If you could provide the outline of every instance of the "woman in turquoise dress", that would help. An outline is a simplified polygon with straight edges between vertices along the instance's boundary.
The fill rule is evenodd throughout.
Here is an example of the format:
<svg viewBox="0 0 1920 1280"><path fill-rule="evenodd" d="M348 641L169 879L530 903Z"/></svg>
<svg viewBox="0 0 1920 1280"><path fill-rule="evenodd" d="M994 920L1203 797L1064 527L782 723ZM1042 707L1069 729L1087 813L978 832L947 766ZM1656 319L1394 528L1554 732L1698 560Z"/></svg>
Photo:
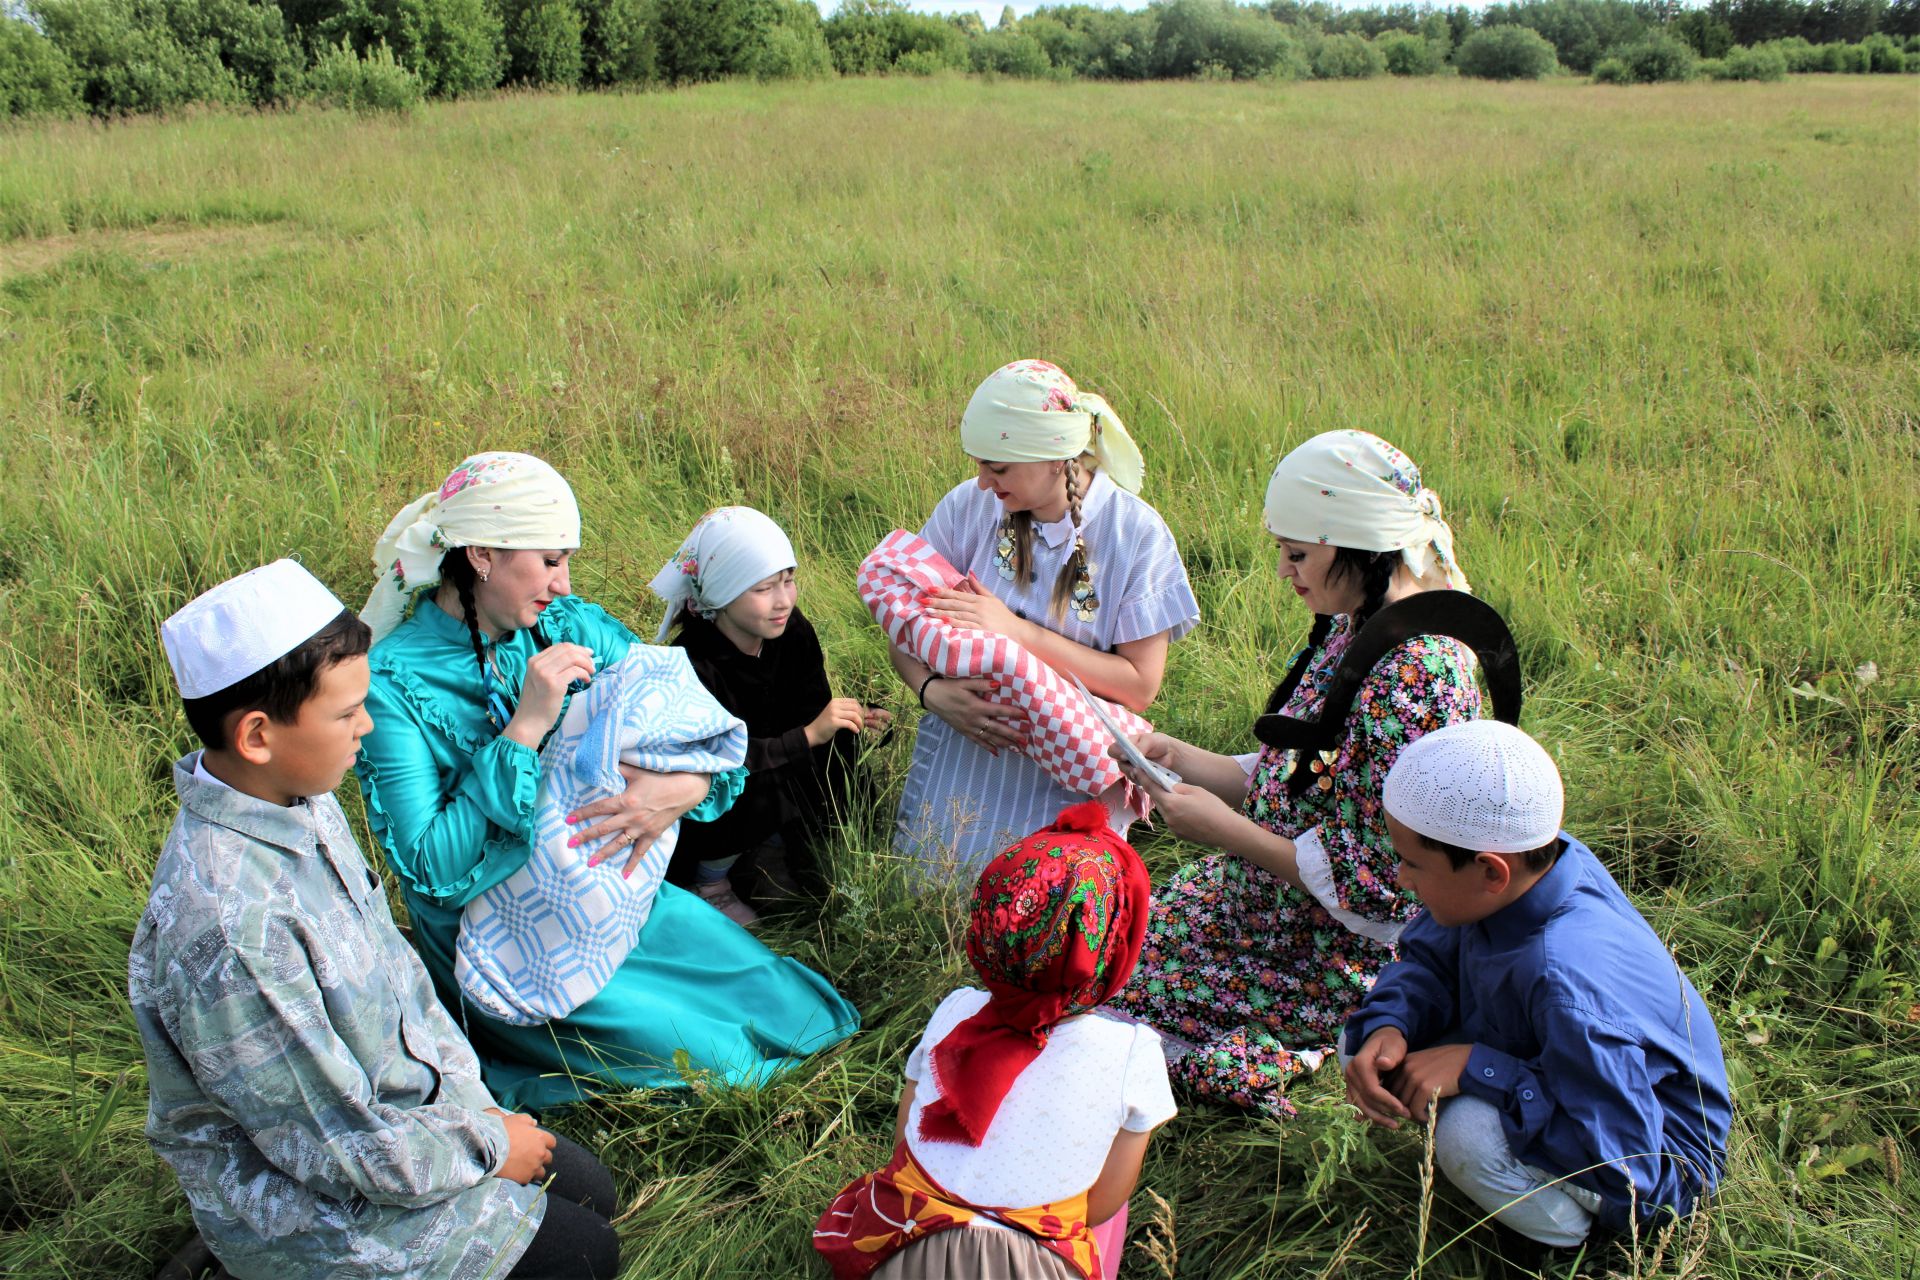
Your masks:
<svg viewBox="0 0 1920 1280"><path fill-rule="evenodd" d="M697 896L665 883L628 959L599 993L562 1020L524 1028L498 1022L463 1000L454 979L455 943L465 905L521 868L531 855L539 776L538 748L577 689L639 641L604 609L569 594L568 561L579 540L579 516L571 491L548 464L524 454L488 453L465 460L439 488L398 513L375 551L382 576L363 615L375 631L368 709L375 726L363 741L357 769L373 834L401 882L416 945L440 993L481 1056L486 1083L504 1106L539 1110L609 1089L685 1088L696 1071L729 1084L755 1084L858 1030L858 1013L819 973L776 955ZM631 769L626 794L581 809L579 842L609 838L599 858L642 852L675 819L708 820L728 809L746 774L660 774Z"/></svg>

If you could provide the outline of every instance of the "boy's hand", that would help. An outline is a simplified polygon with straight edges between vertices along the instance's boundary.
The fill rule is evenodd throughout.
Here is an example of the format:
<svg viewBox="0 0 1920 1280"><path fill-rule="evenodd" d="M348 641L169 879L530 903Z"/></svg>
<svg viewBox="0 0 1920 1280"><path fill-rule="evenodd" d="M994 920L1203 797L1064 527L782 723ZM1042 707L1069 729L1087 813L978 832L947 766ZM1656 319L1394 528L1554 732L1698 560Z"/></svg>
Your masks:
<svg viewBox="0 0 1920 1280"><path fill-rule="evenodd" d="M858 734L865 725L865 710L855 698L832 698L820 713L805 729L806 739L810 746L818 748L831 740L842 729Z"/></svg>
<svg viewBox="0 0 1920 1280"><path fill-rule="evenodd" d="M1474 1046L1470 1044L1449 1044L1406 1054L1394 1085L1394 1093L1415 1119L1423 1124L1427 1121L1429 1108L1436 1099L1455 1096L1459 1091L1459 1080Z"/></svg>
<svg viewBox="0 0 1920 1280"><path fill-rule="evenodd" d="M1347 1100L1372 1122L1390 1129L1398 1129L1401 1119L1409 1115L1408 1108L1383 1084L1383 1077L1397 1069L1407 1057L1407 1043L1399 1028L1388 1026L1373 1032L1346 1066Z"/></svg>
<svg viewBox="0 0 1920 1280"><path fill-rule="evenodd" d="M504 1112L496 1108L489 1108L488 1113L500 1117L507 1128L508 1152L495 1175L523 1185L528 1185L545 1177L555 1148L554 1135L540 1128L534 1118L524 1114Z"/></svg>
<svg viewBox="0 0 1920 1280"><path fill-rule="evenodd" d="M891 726L893 717L891 712L883 708L872 706L862 706L862 714L865 730L883 730Z"/></svg>

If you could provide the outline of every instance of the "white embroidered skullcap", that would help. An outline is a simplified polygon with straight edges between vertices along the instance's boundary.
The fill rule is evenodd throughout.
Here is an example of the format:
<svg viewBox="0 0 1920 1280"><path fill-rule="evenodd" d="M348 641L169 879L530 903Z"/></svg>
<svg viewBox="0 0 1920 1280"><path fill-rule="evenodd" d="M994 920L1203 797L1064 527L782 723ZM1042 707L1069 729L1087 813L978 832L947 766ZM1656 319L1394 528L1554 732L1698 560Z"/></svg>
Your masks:
<svg viewBox="0 0 1920 1280"><path fill-rule="evenodd" d="M1450 725L1424 735L1402 750L1384 784L1383 804L1390 815L1422 836L1474 851L1522 853L1547 845L1559 834L1564 810L1563 784L1556 765L1544 748L1522 730L1500 721L1484 719Z"/></svg>
<svg viewBox="0 0 1920 1280"><path fill-rule="evenodd" d="M203 698L244 680L300 646L335 620L345 607L310 571L291 559L282 559L230 579L204 592L162 623L161 640L183 699Z"/></svg>

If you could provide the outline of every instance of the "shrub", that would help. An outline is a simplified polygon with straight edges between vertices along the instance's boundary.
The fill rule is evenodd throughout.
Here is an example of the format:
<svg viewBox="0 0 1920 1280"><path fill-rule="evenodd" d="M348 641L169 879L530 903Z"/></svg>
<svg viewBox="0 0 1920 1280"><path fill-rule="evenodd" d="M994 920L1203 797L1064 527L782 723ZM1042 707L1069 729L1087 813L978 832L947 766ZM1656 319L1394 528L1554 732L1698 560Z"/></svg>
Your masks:
<svg viewBox="0 0 1920 1280"><path fill-rule="evenodd" d="M67 57L34 26L0 13L0 118L15 116L72 113L80 107L80 98L75 85L75 69Z"/></svg>
<svg viewBox="0 0 1920 1280"><path fill-rule="evenodd" d="M99 115L162 111L194 102L239 104L247 100L238 80L221 61L217 45L184 46L167 24L150 8L137 8L133 0L36 0L31 10L52 43L67 57L74 69L74 85L83 103Z"/></svg>
<svg viewBox="0 0 1920 1280"><path fill-rule="evenodd" d="M1311 53L1311 65L1313 76L1318 79L1361 79L1374 77L1384 73L1386 66L1382 53L1362 36L1349 33L1328 36L1322 39Z"/></svg>
<svg viewBox="0 0 1920 1280"><path fill-rule="evenodd" d="M506 75L510 81L539 86L574 87L580 83L583 71L583 20L572 0L509 0L501 6L508 63Z"/></svg>
<svg viewBox="0 0 1920 1280"><path fill-rule="evenodd" d="M1786 56L1778 49L1761 47L1757 48L1735 48L1728 54L1715 78L1730 80L1772 82L1784 80L1788 70Z"/></svg>
<svg viewBox="0 0 1920 1280"><path fill-rule="evenodd" d="M1907 68L1907 58L1902 49L1888 36L1882 33L1876 33L1867 37L1857 46L1864 52L1867 63L1866 70L1873 73L1903 73Z"/></svg>
<svg viewBox="0 0 1920 1280"><path fill-rule="evenodd" d="M1722 58L1701 58L1696 64L1696 75L1701 78L1717 81L1733 79L1727 72L1727 60Z"/></svg>
<svg viewBox="0 0 1920 1280"><path fill-rule="evenodd" d="M1531 28L1510 24L1486 26L1470 35L1461 44L1455 54L1454 63L1461 75L1493 80L1536 79L1551 74L1559 68L1553 45Z"/></svg>
<svg viewBox="0 0 1920 1280"><path fill-rule="evenodd" d="M1245 79L1268 74L1288 58L1290 39L1286 29L1266 15L1246 10L1224 0L1176 0L1147 11L1152 43L1148 74L1163 78L1191 78L1202 74Z"/></svg>
<svg viewBox="0 0 1920 1280"><path fill-rule="evenodd" d="M1514 0L1510 3L1493 5L1485 10L1480 21L1488 28L1511 23L1535 30L1553 47L1558 62L1578 72L1588 72L1612 47L1637 41L1649 28L1649 15L1654 6L1630 0Z"/></svg>
<svg viewBox="0 0 1920 1280"><path fill-rule="evenodd" d="M321 54L305 78L305 96L320 104L361 113L386 112L405 114L416 108L425 97L425 86L419 74L399 64L390 48L383 43L365 54L358 54L345 41Z"/></svg>
<svg viewBox="0 0 1920 1280"><path fill-rule="evenodd" d="M1870 70L1870 52L1862 45L1833 42L1819 47L1821 62L1819 70L1832 73L1863 74Z"/></svg>
<svg viewBox="0 0 1920 1280"><path fill-rule="evenodd" d="M762 80L819 78L833 75L834 69L818 8L805 0L786 0L771 14L771 23L757 35L742 56L741 71Z"/></svg>
<svg viewBox="0 0 1920 1280"><path fill-rule="evenodd" d="M1373 41L1374 47L1381 53L1387 73L1399 76L1424 76L1437 74L1445 64L1445 51L1432 40L1406 31L1393 30L1384 32Z"/></svg>
<svg viewBox="0 0 1920 1280"><path fill-rule="evenodd" d="M1624 61L1616 57L1606 57L1594 65L1591 76L1593 82L1603 84L1633 84L1632 73Z"/></svg>
<svg viewBox="0 0 1920 1280"><path fill-rule="evenodd" d="M942 69L965 69L969 60L966 36L956 27L944 19L908 11L898 0L845 0L823 26L836 71L851 75L881 73L894 68L912 74L929 74Z"/></svg>
<svg viewBox="0 0 1920 1280"><path fill-rule="evenodd" d="M1626 76L1624 80L1610 78L1602 82L1617 83L1653 83L1686 81L1695 77L1697 59L1692 49L1683 42L1663 33L1653 33L1640 40L1613 50L1605 61L1622 64ZM1619 71L1610 71L1610 77L1619 75ZM1595 79L1601 79L1596 66Z"/></svg>
<svg viewBox="0 0 1920 1280"><path fill-rule="evenodd" d="M384 42L397 62L418 75L429 94L438 97L453 97L498 86L507 66L503 21L499 10L488 0L345 0L312 27L313 34L329 46L345 39L357 53L368 53Z"/></svg>
<svg viewBox="0 0 1920 1280"><path fill-rule="evenodd" d="M1817 48L1804 38L1796 36L1766 42L1752 46L1756 49L1769 49L1777 52L1783 57L1788 73L1807 73L1821 70L1821 56Z"/></svg>
<svg viewBox="0 0 1920 1280"><path fill-rule="evenodd" d="M582 83L600 87L624 84L648 84L660 79L655 27L650 0L581 0L582 30Z"/></svg>
<svg viewBox="0 0 1920 1280"><path fill-rule="evenodd" d="M1043 78L1051 73L1052 65L1039 42L1016 29L1003 28L988 32L972 41L970 50L971 64L974 71L1023 78Z"/></svg>

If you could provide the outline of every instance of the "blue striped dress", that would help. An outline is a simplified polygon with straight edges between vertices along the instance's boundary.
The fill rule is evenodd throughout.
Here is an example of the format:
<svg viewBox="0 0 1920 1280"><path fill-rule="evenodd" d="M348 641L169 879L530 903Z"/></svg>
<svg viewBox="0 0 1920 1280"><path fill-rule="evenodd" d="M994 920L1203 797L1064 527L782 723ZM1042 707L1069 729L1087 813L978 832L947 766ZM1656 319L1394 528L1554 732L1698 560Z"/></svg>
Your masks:
<svg viewBox="0 0 1920 1280"><path fill-rule="evenodd" d="M1071 611L1056 619L1049 608L1054 583L1073 546L1072 517L1034 527L1033 559L1037 572L1029 585L1007 579L995 567L995 553L1004 516L1001 501L969 479L943 497L919 534L961 573L970 572L1019 616L1037 622L1075 642L1102 651L1165 632L1176 641L1198 624L1199 610L1172 534L1153 507L1096 472L1082 503L1082 530L1099 605L1092 622L1083 622ZM924 863L939 876L971 876L1004 846L1053 820L1063 808L1088 798L1059 786L1032 760L1010 751L995 756L933 714L920 716L912 762L896 817L895 849Z"/></svg>

